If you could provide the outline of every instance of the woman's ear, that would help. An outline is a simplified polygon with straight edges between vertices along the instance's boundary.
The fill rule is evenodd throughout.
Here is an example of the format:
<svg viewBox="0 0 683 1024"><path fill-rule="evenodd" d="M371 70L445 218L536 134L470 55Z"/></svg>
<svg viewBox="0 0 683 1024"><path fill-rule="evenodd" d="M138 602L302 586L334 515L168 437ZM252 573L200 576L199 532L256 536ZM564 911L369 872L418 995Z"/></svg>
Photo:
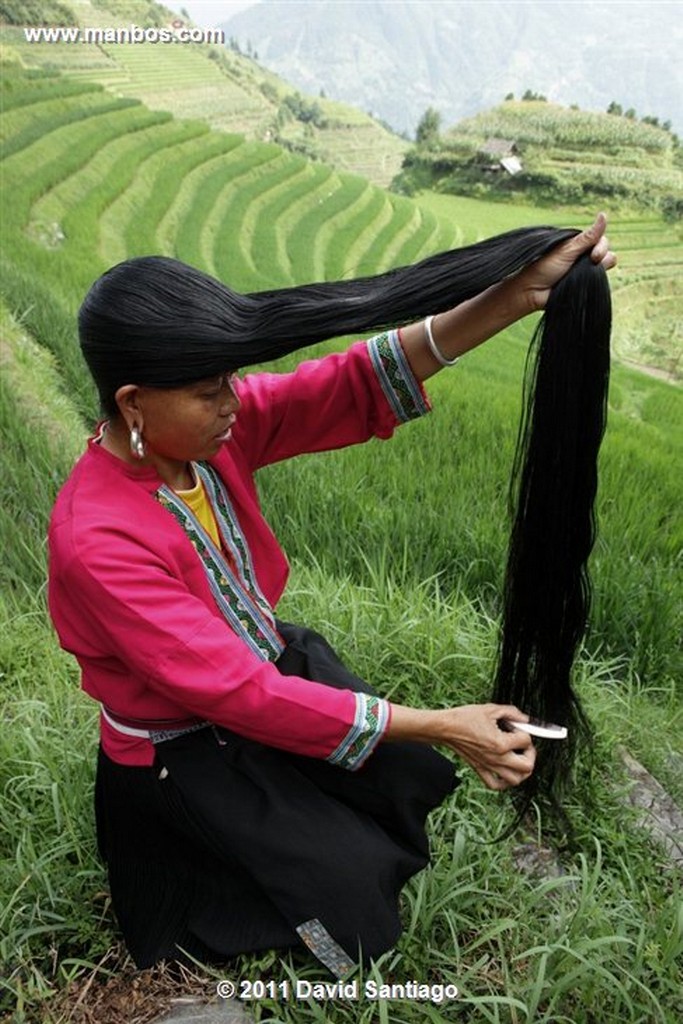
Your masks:
<svg viewBox="0 0 683 1024"><path fill-rule="evenodd" d="M127 427L131 429L133 425L137 425L141 431L143 427L143 415L139 400L140 389L138 385L132 384L128 384L120 387L115 394L115 398L120 414L126 423Z"/></svg>

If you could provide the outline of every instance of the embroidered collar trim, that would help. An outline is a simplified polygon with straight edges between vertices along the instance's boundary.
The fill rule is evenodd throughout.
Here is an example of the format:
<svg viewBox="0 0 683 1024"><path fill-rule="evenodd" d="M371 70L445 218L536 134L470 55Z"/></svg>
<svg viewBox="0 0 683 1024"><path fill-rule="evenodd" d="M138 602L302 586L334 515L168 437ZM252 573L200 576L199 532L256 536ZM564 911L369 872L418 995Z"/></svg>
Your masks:
<svg viewBox="0 0 683 1024"><path fill-rule="evenodd" d="M215 470L206 463L192 463L194 470L204 486L215 515L219 532L226 550L233 562L232 567L189 507L171 488L164 484L155 492L155 497L174 517L191 541L205 569L209 585L219 609L233 630L262 661L275 661L284 651L285 645L276 628L273 611L259 587L247 543L224 485Z"/></svg>

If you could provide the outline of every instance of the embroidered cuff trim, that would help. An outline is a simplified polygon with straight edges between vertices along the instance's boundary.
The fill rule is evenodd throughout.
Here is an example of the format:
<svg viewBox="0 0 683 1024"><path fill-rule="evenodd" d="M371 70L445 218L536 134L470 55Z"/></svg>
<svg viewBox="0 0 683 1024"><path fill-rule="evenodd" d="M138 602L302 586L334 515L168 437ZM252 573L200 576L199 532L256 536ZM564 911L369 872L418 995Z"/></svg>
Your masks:
<svg viewBox="0 0 683 1024"><path fill-rule="evenodd" d="M384 699L363 693L355 693L356 707L354 722L345 737L336 749L327 759L331 763L352 770L358 769L370 755L381 739L389 723L389 703Z"/></svg>
<svg viewBox="0 0 683 1024"><path fill-rule="evenodd" d="M427 413L430 408L420 386L411 369L399 340L398 331L394 330L376 336L368 340L367 345L372 364L383 391L391 407L399 422L406 422Z"/></svg>
<svg viewBox="0 0 683 1024"><path fill-rule="evenodd" d="M341 946L334 940L318 919L312 919L297 926L296 930L303 942L320 961L338 978L342 978L352 970L356 965Z"/></svg>

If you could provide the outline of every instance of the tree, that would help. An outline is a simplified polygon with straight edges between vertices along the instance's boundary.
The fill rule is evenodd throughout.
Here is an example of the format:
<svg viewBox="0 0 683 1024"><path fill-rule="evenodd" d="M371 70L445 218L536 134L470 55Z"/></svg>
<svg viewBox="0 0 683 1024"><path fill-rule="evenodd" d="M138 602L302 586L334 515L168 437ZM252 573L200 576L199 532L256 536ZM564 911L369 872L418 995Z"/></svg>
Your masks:
<svg viewBox="0 0 683 1024"><path fill-rule="evenodd" d="M441 116L439 112L432 107L428 107L423 115L416 129L416 141L418 145L427 147L432 145L438 140L441 121Z"/></svg>
<svg viewBox="0 0 683 1024"><path fill-rule="evenodd" d="M607 109L607 114L612 114L617 116L621 116L623 112L623 109L621 105L615 101L612 101L609 105Z"/></svg>
<svg viewBox="0 0 683 1024"><path fill-rule="evenodd" d="M683 220L683 198L672 194L667 194L661 197L660 204L664 220L669 223L674 223Z"/></svg>

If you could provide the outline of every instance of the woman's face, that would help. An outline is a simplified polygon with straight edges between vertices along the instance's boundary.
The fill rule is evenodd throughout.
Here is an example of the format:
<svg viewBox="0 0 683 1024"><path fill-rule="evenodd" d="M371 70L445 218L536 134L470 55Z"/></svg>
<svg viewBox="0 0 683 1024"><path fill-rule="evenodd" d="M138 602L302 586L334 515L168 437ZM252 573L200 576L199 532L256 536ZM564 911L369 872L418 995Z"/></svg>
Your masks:
<svg viewBox="0 0 683 1024"><path fill-rule="evenodd" d="M135 400L137 408L136 420L149 454L165 460L184 462L209 458L217 453L221 444L228 440L240 403L234 388L236 375L227 373L178 388L161 389L141 386L136 389Z"/></svg>

